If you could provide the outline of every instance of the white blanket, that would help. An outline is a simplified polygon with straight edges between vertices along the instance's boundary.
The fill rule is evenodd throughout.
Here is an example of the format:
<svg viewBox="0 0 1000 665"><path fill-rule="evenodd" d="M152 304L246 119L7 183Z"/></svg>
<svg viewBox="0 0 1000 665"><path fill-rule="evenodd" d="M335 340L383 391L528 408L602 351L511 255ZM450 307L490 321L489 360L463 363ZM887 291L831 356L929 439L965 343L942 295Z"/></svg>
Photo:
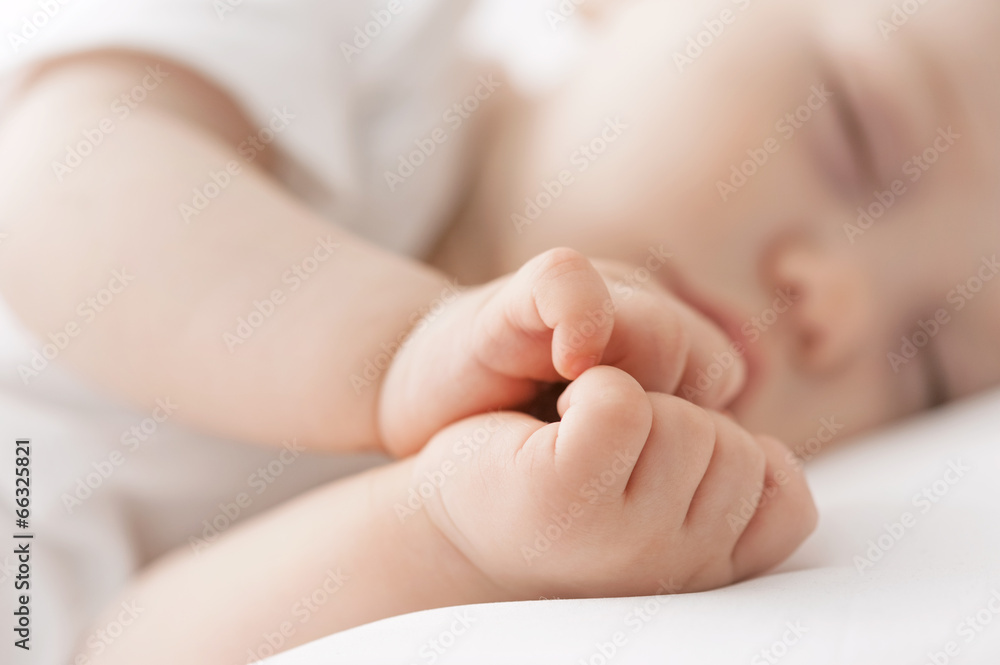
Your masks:
<svg viewBox="0 0 1000 665"><path fill-rule="evenodd" d="M393 665L551 663L598 665L717 663L839 665L928 665L1000 663L1000 392L996 392L931 413L823 455L810 464L808 473L821 514L819 529L787 563L768 576L719 590L697 594L643 598L515 603L444 609L394 618L334 635L266 661L270 665L313 665L339 663Z"/></svg>

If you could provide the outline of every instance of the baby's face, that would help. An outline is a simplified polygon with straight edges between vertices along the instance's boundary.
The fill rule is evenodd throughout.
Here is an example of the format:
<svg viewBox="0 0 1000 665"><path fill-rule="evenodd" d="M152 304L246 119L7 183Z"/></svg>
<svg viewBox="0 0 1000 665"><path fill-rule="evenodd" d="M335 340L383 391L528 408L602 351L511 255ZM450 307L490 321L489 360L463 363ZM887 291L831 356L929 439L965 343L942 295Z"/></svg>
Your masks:
<svg viewBox="0 0 1000 665"><path fill-rule="evenodd" d="M744 345L752 380L732 409L745 426L777 435L793 446L841 424L840 437L1000 381L1000 266L993 260L1000 252L1000 5L994 0L726 0L710 5L659 0L623 2L591 58L568 88L540 109L514 181L514 211L525 216L528 196L545 208L531 224L511 223L499 240L506 269L551 246L568 245L594 256L650 262L651 274L639 270L635 280L662 279L689 297ZM578 150L607 128L589 154ZM562 170L565 182L561 189L552 185ZM673 255L665 262L657 258L662 248Z"/></svg>

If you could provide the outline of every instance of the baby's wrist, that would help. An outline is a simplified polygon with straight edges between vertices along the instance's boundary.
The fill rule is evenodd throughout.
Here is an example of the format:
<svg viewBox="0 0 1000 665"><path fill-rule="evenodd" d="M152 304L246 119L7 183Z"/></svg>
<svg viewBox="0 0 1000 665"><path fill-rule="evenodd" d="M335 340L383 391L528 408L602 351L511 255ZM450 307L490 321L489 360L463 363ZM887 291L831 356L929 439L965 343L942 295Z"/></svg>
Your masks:
<svg viewBox="0 0 1000 665"><path fill-rule="evenodd" d="M416 458L410 458L393 464L384 477L386 483L377 491L381 496L383 525L387 532L386 546L394 549L399 555L399 570L408 581L406 593L414 594L413 605L427 609L442 607L514 600L513 595L496 584L482 571L470 561L438 525L429 513L421 494L422 488L416 473Z"/></svg>
<svg viewBox="0 0 1000 665"><path fill-rule="evenodd" d="M469 374L465 370L470 361L462 353L469 346L462 336L467 336L477 304L483 299L480 288L464 289L453 280L433 299L424 303L409 322L409 328L398 339L398 347L378 381L376 397L376 413L379 443L384 453L395 458L407 457L419 451L436 431L450 422L448 417L440 418L442 405L452 405L455 386Z"/></svg>
<svg viewBox="0 0 1000 665"><path fill-rule="evenodd" d="M379 453L396 458L405 456L398 453L392 439L392 429L386 426L395 413L386 408L386 394L388 384L404 388L411 373L409 369L411 362L407 349L414 336L440 313L440 308L458 296L460 290L456 282L441 275L435 275L433 280L417 299L411 300L408 304L409 313L399 326L393 330L389 339L380 342L377 360L370 360L366 369L374 374L373 378L364 377L365 389L371 391L374 401L375 442Z"/></svg>

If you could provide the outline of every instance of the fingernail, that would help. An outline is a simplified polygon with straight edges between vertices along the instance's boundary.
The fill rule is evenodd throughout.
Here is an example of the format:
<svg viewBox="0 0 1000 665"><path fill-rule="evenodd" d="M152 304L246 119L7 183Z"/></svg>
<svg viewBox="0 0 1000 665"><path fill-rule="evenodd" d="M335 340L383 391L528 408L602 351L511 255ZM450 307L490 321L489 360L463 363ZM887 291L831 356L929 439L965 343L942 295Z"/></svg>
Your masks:
<svg viewBox="0 0 1000 665"><path fill-rule="evenodd" d="M598 365L600 361L600 357L596 356L578 357L572 364L570 368L570 375L563 378L571 380L575 380L588 370Z"/></svg>

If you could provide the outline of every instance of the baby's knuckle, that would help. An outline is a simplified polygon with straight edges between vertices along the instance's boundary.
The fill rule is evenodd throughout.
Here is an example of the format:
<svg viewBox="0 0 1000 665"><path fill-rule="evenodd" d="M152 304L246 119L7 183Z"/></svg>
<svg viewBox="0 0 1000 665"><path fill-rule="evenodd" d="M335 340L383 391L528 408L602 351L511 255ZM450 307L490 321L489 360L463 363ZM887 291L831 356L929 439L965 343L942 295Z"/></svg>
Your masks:
<svg viewBox="0 0 1000 665"><path fill-rule="evenodd" d="M628 422L647 421L651 420L652 414L652 408L649 400L643 390L635 390L634 386L623 384L610 390L606 404L621 419Z"/></svg>
<svg viewBox="0 0 1000 665"><path fill-rule="evenodd" d="M628 373L615 367L601 365L589 371L594 377L599 379L608 398L620 398L626 400L631 400L641 396L645 396L645 392L639 382Z"/></svg>
<svg viewBox="0 0 1000 665"><path fill-rule="evenodd" d="M582 253L569 248L561 247L548 250L538 256L535 260L537 275L541 278L553 279L569 273L587 270L594 270L592 264Z"/></svg>
<svg viewBox="0 0 1000 665"><path fill-rule="evenodd" d="M704 409L686 400L679 398L673 398L670 403L674 412L672 419L683 427L685 438L690 444L698 446L715 446L719 435L717 426L711 414Z"/></svg>

